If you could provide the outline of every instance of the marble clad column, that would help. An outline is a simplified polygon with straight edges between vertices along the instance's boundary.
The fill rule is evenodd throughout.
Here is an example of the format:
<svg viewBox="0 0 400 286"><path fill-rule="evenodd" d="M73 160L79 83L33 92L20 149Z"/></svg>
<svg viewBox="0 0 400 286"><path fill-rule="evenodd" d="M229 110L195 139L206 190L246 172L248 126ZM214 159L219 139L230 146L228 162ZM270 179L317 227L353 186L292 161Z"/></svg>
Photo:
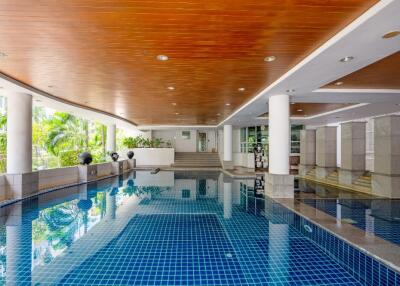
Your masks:
<svg viewBox="0 0 400 286"><path fill-rule="evenodd" d="M372 174L372 191L375 195L393 198L400 198L400 115L389 115L380 117L374 119L374 171Z"/></svg>
<svg viewBox="0 0 400 286"><path fill-rule="evenodd" d="M365 172L366 158L366 122L349 122L341 124L341 166L339 172L339 184L345 184L350 185L359 177Z"/></svg>
<svg viewBox="0 0 400 286"><path fill-rule="evenodd" d="M316 163L316 130L312 129L300 130L300 153L299 176L305 176L309 171L315 167Z"/></svg>
<svg viewBox="0 0 400 286"><path fill-rule="evenodd" d="M337 165L337 127L333 126L325 126L323 127L318 127L316 131L316 166L317 164L316 173L316 177L319 179L323 179L327 177L330 173L336 169Z"/></svg>

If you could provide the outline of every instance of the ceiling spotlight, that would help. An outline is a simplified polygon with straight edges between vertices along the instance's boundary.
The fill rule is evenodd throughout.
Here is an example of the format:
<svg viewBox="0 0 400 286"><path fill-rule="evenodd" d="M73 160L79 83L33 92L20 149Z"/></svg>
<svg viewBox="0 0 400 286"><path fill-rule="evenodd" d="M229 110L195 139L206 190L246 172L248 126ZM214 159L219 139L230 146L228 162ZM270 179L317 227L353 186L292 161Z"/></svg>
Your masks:
<svg viewBox="0 0 400 286"><path fill-rule="evenodd" d="M221 116L221 114L219 113L215 114L218 116Z"/></svg>
<svg viewBox="0 0 400 286"><path fill-rule="evenodd" d="M228 106L232 105L229 103L224 104L227 106Z"/></svg>
<svg viewBox="0 0 400 286"><path fill-rule="evenodd" d="M174 102L174 103L171 104L174 106L176 106L178 104Z"/></svg>
<svg viewBox="0 0 400 286"><path fill-rule="evenodd" d="M55 86L51 85L48 85L48 88L53 88Z"/></svg>
<svg viewBox="0 0 400 286"><path fill-rule="evenodd" d="M289 103L292 105L293 105L296 103L294 102Z"/></svg>
<svg viewBox="0 0 400 286"><path fill-rule="evenodd" d="M286 90L287 93L291 93L295 92L295 89L290 89Z"/></svg>
<svg viewBox="0 0 400 286"><path fill-rule="evenodd" d="M264 61L267 62L271 62L275 60L277 58L274 56L268 56L264 58Z"/></svg>
<svg viewBox="0 0 400 286"><path fill-rule="evenodd" d="M163 61L167 61L169 59L168 56L164 55L158 55L157 58L158 60Z"/></svg>
<svg viewBox="0 0 400 286"><path fill-rule="evenodd" d="M175 115L179 115L178 111L177 113L176 111Z"/></svg>
<svg viewBox="0 0 400 286"><path fill-rule="evenodd" d="M348 56L346 57L345 57L341 59L340 58L340 62L348 62L354 59L354 57L352 56Z"/></svg>
<svg viewBox="0 0 400 286"><path fill-rule="evenodd" d="M382 38L387 39L395 37L399 35L400 35L400 31L398 30L394 31L389 32L382 36Z"/></svg>
<svg viewBox="0 0 400 286"><path fill-rule="evenodd" d="M304 110L302 109L297 109L298 112L302 112Z"/></svg>
<svg viewBox="0 0 400 286"><path fill-rule="evenodd" d="M342 81L338 81L338 82L333 83L337 86L343 85L343 82Z"/></svg>
<svg viewBox="0 0 400 286"><path fill-rule="evenodd" d="M176 87L171 86L167 87L167 89L173 91L171 90L175 90L175 88Z"/></svg>
<svg viewBox="0 0 400 286"><path fill-rule="evenodd" d="M238 91L242 92L246 90L245 89L244 87L240 87L239 89L238 87Z"/></svg>

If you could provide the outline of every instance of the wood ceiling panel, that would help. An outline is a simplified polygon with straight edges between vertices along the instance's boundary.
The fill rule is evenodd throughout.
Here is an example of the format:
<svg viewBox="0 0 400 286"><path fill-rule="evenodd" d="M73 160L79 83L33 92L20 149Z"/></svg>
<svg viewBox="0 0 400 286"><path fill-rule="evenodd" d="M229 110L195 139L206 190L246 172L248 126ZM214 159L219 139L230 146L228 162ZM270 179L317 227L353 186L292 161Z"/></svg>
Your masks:
<svg viewBox="0 0 400 286"><path fill-rule="evenodd" d="M385 58L359 70L346 76L339 79L323 87L325 88L340 88L375 89L400 89L400 52L398 52ZM335 85L339 82L343 84L340 85Z"/></svg>
<svg viewBox="0 0 400 286"><path fill-rule="evenodd" d="M62 1L44 0L33 3L29 0L2 0L0 4L0 51L8 55L0 60L0 71L22 82L61 98L123 117L139 124L214 124L226 117L252 97L287 71L324 42L378 1L376 0L341 0L331 1L297 0L289 1L227 0L190 0L186 1L170 0L145 1L125 0L76 0ZM169 60L164 62L156 60L156 56L161 54L168 55ZM264 57L274 55L277 60L269 63L264 62ZM244 92L237 91L241 87L246 87ZM175 90L168 90L167 86L174 86Z"/></svg>
<svg viewBox="0 0 400 286"><path fill-rule="evenodd" d="M341 103L292 103L290 106L290 115L296 117L308 116L312 116L328 112L347 107L354 105L355 104ZM266 117L268 116L268 112L263 114L260 116Z"/></svg>

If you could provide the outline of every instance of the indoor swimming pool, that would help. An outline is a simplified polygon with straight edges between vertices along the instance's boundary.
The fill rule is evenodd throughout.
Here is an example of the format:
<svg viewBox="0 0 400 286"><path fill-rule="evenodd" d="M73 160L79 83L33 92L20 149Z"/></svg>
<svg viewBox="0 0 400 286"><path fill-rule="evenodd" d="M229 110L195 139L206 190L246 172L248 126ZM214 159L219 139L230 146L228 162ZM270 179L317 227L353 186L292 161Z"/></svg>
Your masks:
<svg viewBox="0 0 400 286"><path fill-rule="evenodd" d="M151 175L149 171L136 171L124 175L51 192L9 205L1 207L0 244L0 285L239 285L400 285L400 275L393 270L274 201L261 197L254 192L254 180L249 179L239 180L230 178L219 172L161 172Z"/></svg>

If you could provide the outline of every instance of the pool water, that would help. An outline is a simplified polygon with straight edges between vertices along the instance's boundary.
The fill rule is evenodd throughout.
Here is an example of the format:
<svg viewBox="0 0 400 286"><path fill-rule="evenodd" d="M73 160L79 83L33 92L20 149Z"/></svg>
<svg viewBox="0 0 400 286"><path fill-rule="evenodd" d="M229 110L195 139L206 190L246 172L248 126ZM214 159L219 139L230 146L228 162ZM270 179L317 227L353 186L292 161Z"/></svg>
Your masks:
<svg viewBox="0 0 400 286"><path fill-rule="evenodd" d="M1 208L0 247L0 284L15 285L265 285L373 285L358 276L345 265L292 225L296 215L267 199L257 197L253 189L254 180L233 180L220 173L160 172L154 175L144 171L136 171L123 176L99 181L95 183L59 190Z"/></svg>
<svg viewBox="0 0 400 286"><path fill-rule="evenodd" d="M346 192L331 188L318 185L307 184L302 182L305 187L300 191L304 194L313 193L313 198L307 198L300 194L297 199L306 204L322 211L336 218L339 222L351 224L371 235L374 235L394 244L400 245L400 199L388 199L378 198L366 195Z"/></svg>

